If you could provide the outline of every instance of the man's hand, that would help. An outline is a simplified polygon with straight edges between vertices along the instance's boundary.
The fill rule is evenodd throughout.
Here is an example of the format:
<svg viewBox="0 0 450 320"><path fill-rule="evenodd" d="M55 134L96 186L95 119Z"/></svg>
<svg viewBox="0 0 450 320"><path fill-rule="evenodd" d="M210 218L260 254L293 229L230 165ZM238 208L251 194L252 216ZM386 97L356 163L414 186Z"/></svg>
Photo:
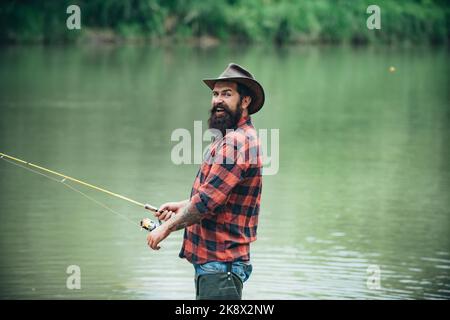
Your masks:
<svg viewBox="0 0 450 320"><path fill-rule="evenodd" d="M169 202L162 205L160 206L159 211L154 213L155 217L162 221L166 221L176 214L180 213L181 209L187 204L188 200L184 200L186 201L173 202Z"/></svg>
<svg viewBox="0 0 450 320"><path fill-rule="evenodd" d="M163 240L171 233L170 231L165 224L163 224L152 231L151 231L147 237L147 241L150 248L154 250L159 250L160 246L157 245Z"/></svg>

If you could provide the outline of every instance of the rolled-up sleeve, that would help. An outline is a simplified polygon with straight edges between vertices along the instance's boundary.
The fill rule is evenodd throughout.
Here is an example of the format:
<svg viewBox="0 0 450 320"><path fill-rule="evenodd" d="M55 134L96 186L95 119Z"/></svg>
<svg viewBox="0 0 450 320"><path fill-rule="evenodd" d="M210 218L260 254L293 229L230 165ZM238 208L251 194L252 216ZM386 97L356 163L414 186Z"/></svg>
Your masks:
<svg viewBox="0 0 450 320"><path fill-rule="evenodd" d="M191 205L195 207L200 213L214 213L216 208L221 205L225 204L233 188L244 178L248 163L245 158L246 143L237 143L240 139L234 135L227 136L221 144L217 146L210 170L205 180L200 186L197 193L191 199Z"/></svg>

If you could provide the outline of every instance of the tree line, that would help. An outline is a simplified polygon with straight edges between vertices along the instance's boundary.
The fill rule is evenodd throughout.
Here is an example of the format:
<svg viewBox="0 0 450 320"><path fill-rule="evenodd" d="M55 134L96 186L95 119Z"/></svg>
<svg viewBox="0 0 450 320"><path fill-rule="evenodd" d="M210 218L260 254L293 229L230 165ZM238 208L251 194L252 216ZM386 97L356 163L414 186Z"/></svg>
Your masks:
<svg viewBox="0 0 450 320"><path fill-rule="evenodd" d="M38 1L34 0L3 0L0 5L0 41L17 43L36 42L48 43L81 41L92 36L106 34L107 39L129 41L156 41L167 40L175 42L202 38L209 38L224 42L272 43L280 44L293 43L371 43L375 42L392 43L400 42L423 43L448 43L450 10L447 0L377 0L376 4L381 8L381 30L370 30L365 26L369 15L365 10L374 1L366 0L191 0L61 0ZM66 25L67 15L66 8L73 4L79 5L81 13L81 30L69 30Z"/></svg>

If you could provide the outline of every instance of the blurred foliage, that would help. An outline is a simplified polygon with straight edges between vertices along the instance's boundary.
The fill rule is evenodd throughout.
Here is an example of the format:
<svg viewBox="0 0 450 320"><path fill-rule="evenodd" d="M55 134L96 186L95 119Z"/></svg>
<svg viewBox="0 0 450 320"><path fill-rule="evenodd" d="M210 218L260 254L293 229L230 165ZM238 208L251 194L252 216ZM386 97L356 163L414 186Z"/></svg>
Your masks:
<svg viewBox="0 0 450 320"><path fill-rule="evenodd" d="M449 39L449 24L450 10L447 0L379 0L375 3L381 8L381 30L367 30L366 21L369 16L366 12L367 7L375 2L368 0L179 0L84 0L72 1L60 0L40 1L24 0L20 1L2 0L0 6L0 42L60 42L73 41L94 34L107 32L112 40L123 39L159 40L170 39L176 41L206 36L229 41L266 42L281 44L286 43L311 42L340 42L363 43L379 41L390 43L401 41L418 42L447 43ZM71 31L66 28L66 7L71 4L80 5L82 29L77 31Z"/></svg>

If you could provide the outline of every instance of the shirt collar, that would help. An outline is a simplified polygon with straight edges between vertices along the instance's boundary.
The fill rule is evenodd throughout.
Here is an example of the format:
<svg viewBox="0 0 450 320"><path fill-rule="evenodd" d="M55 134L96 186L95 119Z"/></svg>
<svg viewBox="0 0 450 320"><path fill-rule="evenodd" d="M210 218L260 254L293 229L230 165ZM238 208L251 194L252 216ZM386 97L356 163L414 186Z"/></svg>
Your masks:
<svg viewBox="0 0 450 320"><path fill-rule="evenodd" d="M240 127L251 120L250 116L248 115L249 116L245 116L241 117L241 118L238 122L237 127Z"/></svg>
<svg viewBox="0 0 450 320"><path fill-rule="evenodd" d="M248 114L248 116L244 116L239 120L237 125L236 128L242 127L245 124L251 125L251 118ZM221 139L217 139L217 137L213 136L211 139L212 143L217 143L215 142L220 141L224 138L222 137Z"/></svg>

